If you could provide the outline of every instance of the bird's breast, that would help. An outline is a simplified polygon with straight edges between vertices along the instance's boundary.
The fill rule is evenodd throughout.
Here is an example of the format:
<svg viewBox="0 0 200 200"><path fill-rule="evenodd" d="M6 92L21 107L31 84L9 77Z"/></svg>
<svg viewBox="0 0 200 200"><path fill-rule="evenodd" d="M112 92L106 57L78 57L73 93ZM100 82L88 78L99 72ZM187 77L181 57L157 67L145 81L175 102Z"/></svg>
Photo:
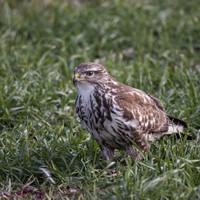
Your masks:
<svg viewBox="0 0 200 200"><path fill-rule="evenodd" d="M112 99L102 95L91 93L87 99L86 100L85 96L79 95L76 104L76 110L81 122L85 128L89 131L98 142L99 143L103 143L108 146L110 146L113 148L122 148L131 141L129 141L129 130L128 126L123 123L122 117L122 113L114 109L116 108L112 105ZM116 111L114 113L113 110L115 110Z"/></svg>

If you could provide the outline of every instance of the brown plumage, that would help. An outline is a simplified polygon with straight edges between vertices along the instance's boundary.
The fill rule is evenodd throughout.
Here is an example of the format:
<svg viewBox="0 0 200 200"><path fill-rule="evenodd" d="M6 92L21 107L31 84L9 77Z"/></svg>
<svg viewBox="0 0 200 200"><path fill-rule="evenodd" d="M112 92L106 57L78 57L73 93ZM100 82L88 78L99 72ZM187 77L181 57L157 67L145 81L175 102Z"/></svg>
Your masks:
<svg viewBox="0 0 200 200"><path fill-rule="evenodd" d="M78 93L75 106L78 117L83 125L92 135L98 143L104 156L108 161L112 161L115 149L124 149L131 158L133 160L135 160L138 154L138 150L136 146L144 152L148 150L148 143L166 134L170 134L179 132L183 132L187 125L182 121L169 116L165 112L163 107L159 100L149 95L142 91L123 84L115 80L111 77L107 71L102 65L89 62L81 64L74 69L74 78L73 80L77 87Z"/></svg>

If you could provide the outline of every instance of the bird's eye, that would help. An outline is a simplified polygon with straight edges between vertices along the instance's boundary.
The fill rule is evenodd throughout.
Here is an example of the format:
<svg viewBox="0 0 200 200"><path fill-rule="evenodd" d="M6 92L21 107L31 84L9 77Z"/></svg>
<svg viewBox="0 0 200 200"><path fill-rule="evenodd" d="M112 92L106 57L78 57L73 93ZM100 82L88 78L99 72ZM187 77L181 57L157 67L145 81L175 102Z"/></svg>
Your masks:
<svg viewBox="0 0 200 200"><path fill-rule="evenodd" d="M93 71L89 71L84 73L88 76L91 76L95 73Z"/></svg>

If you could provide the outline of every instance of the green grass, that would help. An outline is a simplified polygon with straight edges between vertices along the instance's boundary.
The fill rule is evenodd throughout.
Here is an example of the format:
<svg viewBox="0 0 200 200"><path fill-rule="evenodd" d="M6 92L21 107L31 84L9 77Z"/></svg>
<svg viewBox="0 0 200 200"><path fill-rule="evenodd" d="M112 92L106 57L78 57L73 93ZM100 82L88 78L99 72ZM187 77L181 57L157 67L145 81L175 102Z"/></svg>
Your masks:
<svg viewBox="0 0 200 200"><path fill-rule="evenodd" d="M47 199L173 199L200 199L200 82L200 25L199 2L182 0L166 1L151 0L133 1L129 0L121 1L92 1L77 5L66 1L1 1L0 6L0 189L0 199L4 194L14 195L28 184L38 191L44 191ZM169 114L186 121L189 125L189 132L197 136L196 140L189 141L185 138L167 137L154 143L145 159L132 165L129 159L120 151L116 156L116 163L113 167L100 160L100 152L96 143L77 121L74 111L74 103L76 96L76 88L72 85L73 68L83 61L97 61L106 66L112 75L122 82L143 90L155 96L161 100ZM39 168L45 165L51 173L56 184L51 183ZM23 198L31 199L38 198L34 194ZM115 169L117 174L111 172Z"/></svg>

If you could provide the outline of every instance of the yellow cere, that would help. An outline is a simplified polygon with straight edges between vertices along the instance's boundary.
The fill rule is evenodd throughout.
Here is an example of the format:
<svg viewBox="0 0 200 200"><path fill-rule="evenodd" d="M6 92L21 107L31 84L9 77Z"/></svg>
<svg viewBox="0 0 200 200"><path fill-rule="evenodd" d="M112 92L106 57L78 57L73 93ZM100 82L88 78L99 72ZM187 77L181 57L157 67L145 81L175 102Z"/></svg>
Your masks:
<svg viewBox="0 0 200 200"><path fill-rule="evenodd" d="M79 74L77 73L75 73L75 78L79 78Z"/></svg>

